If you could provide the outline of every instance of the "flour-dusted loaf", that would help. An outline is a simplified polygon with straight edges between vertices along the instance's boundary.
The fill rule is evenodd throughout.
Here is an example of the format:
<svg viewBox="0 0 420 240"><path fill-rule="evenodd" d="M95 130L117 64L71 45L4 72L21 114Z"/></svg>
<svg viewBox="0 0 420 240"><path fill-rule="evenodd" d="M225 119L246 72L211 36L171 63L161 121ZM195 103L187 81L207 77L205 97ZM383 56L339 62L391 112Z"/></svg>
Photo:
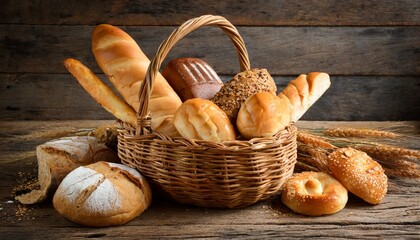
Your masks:
<svg viewBox="0 0 420 240"><path fill-rule="evenodd" d="M201 59L195 58L178 58L171 60L163 70L162 74L175 91L180 97L183 102L189 99L196 98L200 98L208 100L212 99L214 96L220 89L223 85L223 83L217 74L209 64Z"/></svg>
<svg viewBox="0 0 420 240"><path fill-rule="evenodd" d="M34 190L29 193L17 196L16 199L23 204L32 204L40 202L46 199L48 195L52 195L66 175L79 166L87 165L99 161L120 162L116 153L109 148L104 144L99 142L97 138L88 136L77 136L73 137L66 137L50 141L36 147L36 151L38 166L38 178L40 189L38 190Z"/></svg>
<svg viewBox="0 0 420 240"><path fill-rule="evenodd" d="M250 96L256 93L261 92L271 92L275 94L277 89L274 80L266 69L258 68L246 70L237 74L231 80L226 83L214 97L212 101L222 109L227 115L233 124L236 124L236 118L242 103Z"/></svg>
<svg viewBox="0 0 420 240"><path fill-rule="evenodd" d="M54 208L62 215L66 218L72 221L86 226L101 227L120 225L124 224L128 222L139 215L148 208L152 200L152 195L150 187L146 179L135 170L127 166L120 164L103 162L101 161L90 165L79 167L67 175L58 188L54 196L53 201Z"/></svg>
<svg viewBox="0 0 420 240"><path fill-rule="evenodd" d="M286 128L291 122L291 109L289 103L279 98L274 94L270 92L260 92L250 96L242 105L238 114L236 125L240 133L245 139L249 139L257 137L268 137L273 135Z"/></svg>
<svg viewBox="0 0 420 240"><path fill-rule="evenodd" d="M303 74L299 75L296 79L292 80L278 95L281 99L288 100L292 107L292 121L294 122L298 121L307 110L319 99L330 86L331 84L329 75L326 73L316 72L312 72L307 75Z"/></svg>
<svg viewBox="0 0 420 240"><path fill-rule="evenodd" d="M92 50L99 66L108 77L118 91L125 100L135 111L139 110L140 103L139 98L139 89L144 80L150 61L131 36L119 28L108 24L102 24L95 27L92 36ZM152 119L151 126L153 130L172 136L179 136L173 124L173 115L182 102L179 97L161 74L157 72L157 76L153 84L149 104L149 108Z"/></svg>

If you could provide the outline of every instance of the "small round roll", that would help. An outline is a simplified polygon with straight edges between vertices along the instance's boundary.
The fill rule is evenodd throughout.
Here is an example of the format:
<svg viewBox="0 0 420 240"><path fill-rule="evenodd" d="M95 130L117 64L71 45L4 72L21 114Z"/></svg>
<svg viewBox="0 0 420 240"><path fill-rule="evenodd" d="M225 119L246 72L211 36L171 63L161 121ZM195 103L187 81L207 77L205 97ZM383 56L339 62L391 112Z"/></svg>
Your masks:
<svg viewBox="0 0 420 240"><path fill-rule="evenodd" d="M293 211L302 214L312 216L318 216L336 213L344 208L348 199L348 191L340 182L330 175L322 172L304 172L295 174L285 182L281 196L282 202Z"/></svg>
<svg viewBox="0 0 420 240"><path fill-rule="evenodd" d="M244 138L249 139L257 137L269 137L286 128L291 123L291 111L290 104L272 93L268 92L260 92L250 96L242 105L239 111L237 121L237 127L240 133Z"/></svg>
<svg viewBox="0 0 420 240"><path fill-rule="evenodd" d="M194 98L186 101L179 107L174 117L174 123L175 127L182 137L192 139L219 142L227 141L236 139L236 134L234 128L226 114L215 104L209 100L205 100L200 98Z"/></svg>
<svg viewBox="0 0 420 240"><path fill-rule="evenodd" d="M327 161L328 167L333 175L351 192L371 204L379 204L383 199L387 192L387 178L381 165L368 156L366 153L349 147L350 148L340 148L329 155Z"/></svg>

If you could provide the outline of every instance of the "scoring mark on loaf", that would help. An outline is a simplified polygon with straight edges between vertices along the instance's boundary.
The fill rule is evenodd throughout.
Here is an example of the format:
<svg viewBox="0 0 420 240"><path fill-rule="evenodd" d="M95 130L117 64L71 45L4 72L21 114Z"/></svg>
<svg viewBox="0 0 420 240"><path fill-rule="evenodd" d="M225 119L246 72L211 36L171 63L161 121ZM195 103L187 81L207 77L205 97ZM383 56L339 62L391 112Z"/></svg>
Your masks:
<svg viewBox="0 0 420 240"><path fill-rule="evenodd" d="M90 211L101 213L112 212L112 209L116 207L120 204L119 194L113 185L104 175L86 167L79 167L68 175L63 181L62 185L68 187L62 190L64 191L67 202L76 202L76 207L79 208L83 206Z"/></svg>

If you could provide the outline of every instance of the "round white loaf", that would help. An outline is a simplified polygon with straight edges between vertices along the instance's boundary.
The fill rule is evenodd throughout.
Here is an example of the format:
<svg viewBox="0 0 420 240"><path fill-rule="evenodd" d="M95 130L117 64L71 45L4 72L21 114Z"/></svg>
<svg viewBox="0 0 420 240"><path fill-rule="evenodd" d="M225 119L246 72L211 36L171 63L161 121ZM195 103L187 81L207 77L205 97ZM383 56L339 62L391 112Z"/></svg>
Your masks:
<svg viewBox="0 0 420 240"><path fill-rule="evenodd" d="M142 213L150 205L152 196L150 187L144 177L135 170L122 164L110 163L101 161L93 164L77 168L66 176L59 186L54 196L53 201L54 208L62 215L66 218L77 223L88 226L101 227L119 225L125 224Z"/></svg>

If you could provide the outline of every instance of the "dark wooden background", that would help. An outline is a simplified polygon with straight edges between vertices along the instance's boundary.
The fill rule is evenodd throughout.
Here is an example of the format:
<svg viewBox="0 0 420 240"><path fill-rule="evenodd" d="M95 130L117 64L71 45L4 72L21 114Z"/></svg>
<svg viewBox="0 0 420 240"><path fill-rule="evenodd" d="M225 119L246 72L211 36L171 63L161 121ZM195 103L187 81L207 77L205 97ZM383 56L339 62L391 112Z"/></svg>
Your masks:
<svg viewBox="0 0 420 240"><path fill-rule="evenodd" d="M78 84L62 65L64 58L73 57L79 59L97 73L104 81L108 82L96 64L91 49L91 32L96 24L109 23L120 27L130 34L151 59L160 43L179 25L190 18L206 14L216 14L224 16L236 26L246 42L252 66L267 68L275 79L280 89L299 74L314 71L323 71L331 74L332 86L302 119L309 120L420 120L420 0L408 0L334 1L330 0L210 1L199 0L177 1L101 1L97 0L85 1L47 0L43 1L5 0L0 9L0 120L112 119L113 117L100 107ZM223 79L227 80L239 70L233 46L220 30L214 27L207 27L195 31L180 42L169 55L168 59L179 57L199 57L210 63Z"/></svg>

